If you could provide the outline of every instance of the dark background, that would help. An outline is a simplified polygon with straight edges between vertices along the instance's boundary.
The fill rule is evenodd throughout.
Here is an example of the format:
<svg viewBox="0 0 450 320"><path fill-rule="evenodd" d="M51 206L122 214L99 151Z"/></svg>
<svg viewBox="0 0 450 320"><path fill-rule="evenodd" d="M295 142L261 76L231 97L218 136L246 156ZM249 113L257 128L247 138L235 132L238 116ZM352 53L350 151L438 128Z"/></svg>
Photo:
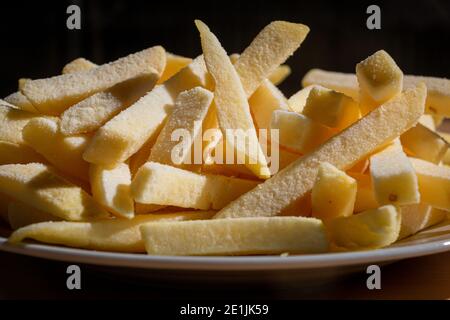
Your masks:
<svg viewBox="0 0 450 320"><path fill-rule="evenodd" d="M224 0L194 1L155 0L138 1L112 0L108 1L65 0L61 1L1 1L0 35L1 51L0 68L2 77L0 89L0 98L16 90L19 77L40 78L58 74L65 63L81 55L97 63L103 63L156 44L160 44L173 53L194 57L201 52L198 33L193 22L196 17L206 22L221 41L228 53L240 52L246 47L261 28L271 21L277 19L307 24L312 30L301 47L288 61L294 73L280 87L288 96L300 88L300 80L308 69L315 67L339 71L353 72L355 64L377 50L384 49L391 54L405 73L450 77L450 0L395 1L325 1L321 0L267 1ZM82 12L82 30L66 29L66 8L71 4L79 4ZM370 31L366 27L366 7L371 4L378 4L381 8L382 29Z"/></svg>

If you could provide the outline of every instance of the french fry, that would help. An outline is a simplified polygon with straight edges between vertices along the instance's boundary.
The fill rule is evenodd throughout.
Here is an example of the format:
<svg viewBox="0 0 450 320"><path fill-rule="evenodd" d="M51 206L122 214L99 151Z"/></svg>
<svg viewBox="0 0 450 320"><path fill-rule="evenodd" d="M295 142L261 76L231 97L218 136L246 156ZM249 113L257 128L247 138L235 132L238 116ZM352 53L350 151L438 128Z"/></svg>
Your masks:
<svg viewBox="0 0 450 320"><path fill-rule="evenodd" d="M66 64L62 70L62 74L67 74L86 71L90 70L98 66L94 63L82 57L80 57Z"/></svg>
<svg viewBox="0 0 450 320"><path fill-rule="evenodd" d="M271 129L279 129L279 144L284 147L295 152L305 154L310 152L330 138L331 138L336 132L321 124L316 122L301 114L291 111L277 110L272 113Z"/></svg>
<svg viewBox="0 0 450 320"><path fill-rule="evenodd" d="M370 210L347 217L333 219L327 229L331 236L331 240L339 249L356 250L381 248L390 245L398 239L401 226L401 215L393 205L386 205L373 210Z"/></svg>
<svg viewBox="0 0 450 320"><path fill-rule="evenodd" d="M0 165L9 164L24 164L28 163L37 162L45 163L46 161L44 158L27 145L13 143L4 141L0 141Z"/></svg>
<svg viewBox="0 0 450 320"><path fill-rule="evenodd" d="M15 107L21 110L33 113L39 113L36 109L29 100L28 100L26 96L24 95L19 91L17 91L7 96L4 100Z"/></svg>
<svg viewBox="0 0 450 320"><path fill-rule="evenodd" d="M257 177L264 178L270 177L270 171L267 165L266 159L259 144L252 118L250 112L249 104L237 71L237 64L243 59L245 52L241 56L236 63L236 69L234 68L225 51L216 37L203 22L196 20L195 22L200 34L202 47L206 65L215 82L214 101L216 108L220 127L225 140L233 149L236 153L237 157L243 157L245 160L245 164ZM243 134L236 137L238 141L235 141L234 134L241 130ZM247 94L250 95L254 90L248 89Z"/></svg>
<svg viewBox="0 0 450 320"><path fill-rule="evenodd" d="M131 176L130 170L127 164L123 163L112 169L105 168L97 165L91 165L90 168L89 173L92 195L95 200L117 216L130 219L134 217L134 202L130 192Z"/></svg>
<svg viewBox="0 0 450 320"><path fill-rule="evenodd" d="M83 156L86 161L96 164L107 166L114 166L126 160L143 146L146 142L150 140L160 131L165 120L172 108L175 100L179 93L197 86L201 86L205 88L210 88L211 84L211 80L206 69L204 62L203 57L199 56L190 64L163 84L157 86L134 104L124 110L109 121L97 131L90 143Z"/></svg>
<svg viewBox="0 0 450 320"><path fill-rule="evenodd" d="M375 198L380 205L384 205L388 204L399 205L415 204L420 202L420 196L417 177L414 169L409 159L403 151L402 147L399 140L395 140L394 143L378 153L370 157L370 172L374 188Z"/></svg>
<svg viewBox="0 0 450 320"><path fill-rule="evenodd" d="M438 134L420 123L402 134L400 138L403 145L407 152L413 155L414 157L438 164L444 157L449 148L449 143Z"/></svg>
<svg viewBox="0 0 450 320"><path fill-rule="evenodd" d="M58 119L42 118L37 118L29 121L23 129L22 133L24 141L47 160L60 171L73 177L84 181L88 181L89 164L83 160L82 155L90 139L87 135L65 136L59 131L58 124Z"/></svg>
<svg viewBox="0 0 450 320"><path fill-rule="evenodd" d="M147 223L161 220L166 221L179 221L193 219L208 219L214 212L200 212L190 211L167 214L147 215L140 215L130 219L112 219L100 221L86 222L69 222L65 221L55 222L44 222L27 226L19 229L12 233L8 241L11 243L18 243L28 238L36 240L44 243L57 244L73 247L96 250L141 253L146 251L139 227Z"/></svg>
<svg viewBox="0 0 450 320"><path fill-rule="evenodd" d="M152 148L148 161L157 162L170 165L183 167L187 165L196 164L201 164L201 159L196 159L192 149L196 141L201 141L202 137L200 136L203 122L204 122L213 99L213 94L209 91L200 87L195 87L193 89L180 93L175 102L174 110L168 118L155 143ZM177 128L182 134L188 134L188 137L181 135L177 139L183 138L182 143L178 140L174 140ZM176 147L181 146L181 148Z"/></svg>
<svg viewBox="0 0 450 320"><path fill-rule="evenodd" d="M0 140L12 143L21 145L25 144L25 143L22 137L22 131L26 124L32 119L36 117L36 115L32 113L26 111L20 110L7 106L0 104Z"/></svg>
<svg viewBox="0 0 450 320"><path fill-rule="evenodd" d="M403 90L413 88L419 84L424 82L427 87L426 112L435 116L439 115L441 116L450 117L450 80L442 78L429 77L409 75L405 75L403 82ZM358 101L359 101L359 89L357 80L355 74L342 73L317 69L311 69L305 76L302 81L302 85L305 87L314 84L323 86L345 94Z"/></svg>
<svg viewBox="0 0 450 320"><path fill-rule="evenodd" d="M356 213L365 211L375 209L379 206L377 201L376 201L372 183L371 178L369 174L363 174L359 173L349 172L348 174L352 177L357 181L357 190L354 209Z"/></svg>
<svg viewBox="0 0 450 320"><path fill-rule="evenodd" d="M360 117L360 112L358 104L351 98L346 96L343 94L329 89L318 86L314 86L310 91L302 112L307 117L323 125L340 131L357 121Z"/></svg>
<svg viewBox="0 0 450 320"><path fill-rule="evenodd" d="M276 69L281 64L299 48L309 32L309 28L305 25L280 21L273 21L268 25L257 35L249 46L244 51L234 65L237 72L241 80L245 94L249 97L257 89L264 79L271 75Z"/></svg>
<svg viewBox="0 0 450 320"><path fill-rule="evenodd" d="M357 184L356 180L346 174L345 172L341 171L329 163L324 162L319 165L318 173L311 193L312 207L312 216L320 219L325 222L328 222L337 217L346 217L352 215L356 198L357 188Z"/></svg>
<svg viewBox="0 0 450 320"><path fill-rule="evenodd" d="M288 105L286 99L280 90L267 79L262 82L262 83L249 99L248 101L255 125L256 128L261 129L270 129L270 124L273 111L278 110L288 110Z"/></svg>
<svg viewBox="0 0 450 320"><path fill-rule="evenodd" d="M18 164L4 165L0 166L0 192L42 211L47 212L63 219L72 220L76 221L91 218L98 218L110 216L104 209L103 209L84 191L80 187L76 186L57 175L51 168L43 164L33 163L28 164Z"/></svg>
<svg viewBox="0 0 450 320"><path fill-rule="evenodd" d="M304 88L300 90L288 99L288 103L290 110L298 113L302 113L308 97L312 89L316 87L318 87L314 85L312 85Z"/></svg>
<svg viewBox="0 0 450 320"><path fill-rule="evenodd" d="M107 90L94 94L70 107L62 113L60 129L63 134L70 135L95 131L121 111L137 101L142 96L153 88L162 71L152 70L147 73L139 75L135 77L119 83Z"/></svg>
<svg viewBox="0 0 450 320"><path fill-rule="evenodd" d="M422 125L433 131L436 131L436 123L432 115L428 114L425 114L420 117L419 122Z"/></svg>
<svg viewBox="0 0 450 320"><path fill-rule="evenodd" d="M407 90L401 95L389 101L385 104L377 108L354 124L329 140L309 154L297 160L270 179L237 199L218 212L214 218L262 216L272 216L276 215L293 202L303 196L312 189L317 173L319 162L327 162L344 171L378 148L401 134L416 124L419 118L423 114L427 88L423 85L419 85L416 89Z"/></svg>
<svg viewBox="0 0 450 320"><path fill-rule="evenodd" d="M66 74L44 79L27 81L21 91L31 102L36 109L44 114L59 115L66 109L72 105L100 91L106 90L119 83L138 75L158 68L153 66L155 60L159 66L161 58L165 61L165 52L163 48L159 46L155 46L119 59L113 62L96 67L87 71Z"/></svg>
<svg viewBox="0 0 450 320"><path fill-rule="evenodd" d="M166 64L164 70L164 71L159 79L158 78L157 84L162 84L174 75L187 66L192 62L192 59L190 58L185 57L166 52Z"/></svg>
<svg viewBox="0 0 450 320"><path fill-rule="evenodd" d="M268 80L274 84L274 85L278 85L284 81L291 73L291 68L287 65L281 65L278 67L269 75Z"/></svg>
<svg viewBox="0 0 450 320"><path fill-rule="evenodd" d="M443 163L447 165L450 165L450 147L446 152L442 160ZM447 143L450 143L450 135L449 133L439 132L437 133L443 138L444 138Z"/></svg>
<svg viewBox="0 0 450 320"><path fill-rule="evenodd" d="M400 207L401 219L401 227L399 236L399 240L405 238L431 226L441 222L446 219L447 214L445 211L433 208L429 205L421 203L417 204Z"/></svg>
<svg viewBox="0 0 450 320"><path fill-rule="evenodd" d="M402 92L403 86L403 73L389 54L383 50L379 50L364 60L357 64L356 69L356 77L357 77L360 90L360 101L361 111L365 114L369 112L374 108L382 104Z"/></svg>
<svg viewBox="0 0 450 320"><path fill-rule="evenodd" d="M433 207L443 210L450 211L450 167L439 166L430 162L415 158L410 158L412 164L416 172L418 180L421 198L421 202L431 205Z"/></svg>
<svg viewBox="0 0 450 320"><path fill-rule="evenodd" d="M324 252L328 249L328 245L322 221L313 218L295 217L260 217L253 218L214 220L185 221L176 223L170 222L158 222L145 224L141 228L142 234L148 254L157 255L231 255L254 254L278 254L286 252L293 253L319 253Z"/></svg>
<svg viewBox="0 0 450 320"><path fill-rule="evenodd" d="M18 201L12 201L8 207L8 217L9 223L12 229L15 230L28 225L41 222L52 221L58 221L62 219L48 213L37 210L37 209Z"/></svg>
<svg viewBox="0 0 450 320"><path fill-rule="evenodd" d="M257 181L240 179L216 175L204 175L153 162L148 162L139 169L132 182L131 187L132 194L136 202L142 203L162 205L171 205L186 208L192 208L204 210L221 208L242 194L255 187L258 183Z"/></svg>
<svg viewBox="0 0 450 320"><path fill-rule="evenodd" d="M136 203L134 205L135 214L138 215L147 214L155 212L167 207L168 206L149 204Z"/></svg>

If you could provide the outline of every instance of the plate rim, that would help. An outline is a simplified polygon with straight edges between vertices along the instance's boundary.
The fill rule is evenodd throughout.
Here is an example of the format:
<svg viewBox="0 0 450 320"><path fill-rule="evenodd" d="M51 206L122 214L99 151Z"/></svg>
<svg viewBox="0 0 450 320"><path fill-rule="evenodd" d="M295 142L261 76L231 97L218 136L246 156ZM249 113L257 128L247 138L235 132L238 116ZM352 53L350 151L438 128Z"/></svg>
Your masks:
<svg viewBox="0 0 450 320"><path fill-rule="evenodd" d="M39 258L76 263L116 267L140 268L145 269L220 271L280 270L299 269L328 268L386 262L417 257L450 251L450 237L423 243L403 246L396 246L373 250L333 253L294 255L283 256L279 255L251 256L166 256L90 250L36 243L29 243L11 244L7 242L7 238L0 237L0 250Z"/></svg>

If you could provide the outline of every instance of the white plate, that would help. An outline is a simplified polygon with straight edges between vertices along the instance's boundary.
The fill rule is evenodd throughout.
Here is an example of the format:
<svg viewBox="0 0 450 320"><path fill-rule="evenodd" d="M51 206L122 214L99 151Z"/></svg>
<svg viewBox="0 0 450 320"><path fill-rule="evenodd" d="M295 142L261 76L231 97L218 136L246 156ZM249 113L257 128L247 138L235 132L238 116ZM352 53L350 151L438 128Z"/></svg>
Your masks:
<svg viewBox="0 0 450 320"><path fill-rule="evenodd" d="M28 243L17 245L10 245L5 237L0 237L0 250L37 257L68 262L115 267L122 267L144 269L175 270L220 271L261 271L318 269L367 265L387 263L403 259L438 253L450 250L450 221L446 222L430 228L386 248L376 250L355 252L278 256L265 256L203 257L153 256L142 254L133 254L95 251L33 243Z"/></svg>

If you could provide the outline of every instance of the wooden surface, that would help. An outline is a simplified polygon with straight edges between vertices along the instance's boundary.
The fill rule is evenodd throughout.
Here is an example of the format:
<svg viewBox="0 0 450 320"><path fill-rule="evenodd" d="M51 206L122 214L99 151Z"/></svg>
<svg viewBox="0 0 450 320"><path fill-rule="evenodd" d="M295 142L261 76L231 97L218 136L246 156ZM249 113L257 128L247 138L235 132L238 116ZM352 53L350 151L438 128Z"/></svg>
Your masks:
<svg viewBox="0 0 450 320"><path fill-rule="evenodd" d="M102 269L94 270L85 266L81 266L82 278L82 288L79 292L66 289L66 269L68 264L0 252L0 299L96 299L100 298L153 299L198 299L209 299L213 298L232 299L248 298L257 299L411 299L450 299L450 252L401 261L381 268L381 290L367 290L366 285L366 273L356 274L317 286L304 286L292 282L287 286L261 283L257 286L243 286L227 288L219 287L215 289L210 286L206 288L201 285L187 288L176 288L174 284L166 287L155 286L150 283L134 283L128 282L126 277L109 277L102 273Z"/></svg>

